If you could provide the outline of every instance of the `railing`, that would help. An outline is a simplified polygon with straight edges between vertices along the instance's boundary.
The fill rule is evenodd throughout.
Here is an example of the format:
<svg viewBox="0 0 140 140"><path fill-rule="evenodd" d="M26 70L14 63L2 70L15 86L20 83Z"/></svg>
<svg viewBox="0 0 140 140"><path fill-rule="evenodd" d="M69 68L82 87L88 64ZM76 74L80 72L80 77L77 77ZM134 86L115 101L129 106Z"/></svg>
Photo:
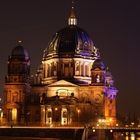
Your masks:
<svg viewBox="0 0 140 140"><path fill-rule="evenodd" d="M35 122L21 123L16 123L11 122L7 123L0 123L0 126L3 127L40 127L38 128L43 127L53 128L54 126L54 128L57 127L62 127L63 129L63 127L67 128L71 127L84 128L84 123L72 122L74 123L68 124L63 124L63 125L59 122L54 122L51 124L47 124L39 122Z"/></svg>
<svg viewBox="0 0 140 140"><path fill-rule="evenodd" d="M92 129L110 129L119 130L123 129L127 130L131 129L129 130L140 130L140 128L138 127L92 127Z"/></svg>
<svg viewBox="0 0 140 140"><path fill-rule="evenodd" d="M127 130L130 131L128 130L133 131L140 131L140 127L134 127L133 125L133 127L115 126L116 127L112 126L95 126L83 123L74 122L70 124L64 125L60 124L62 123L55 122L49 125L45 124L40 123L42 122L37 122L21 123L17 123L15 124L11 122L12 123L0 123L0 127L3 128L16 127L14 128L19 127L19 128L21 127L28 128L32 127L31 128L35 127L33 128L75 128L79 129L77 128L83 129L87 128L88 129L94 129L96 130L101 129L110 130L112 129L114 131L124 130L125 131Z"/></svg>

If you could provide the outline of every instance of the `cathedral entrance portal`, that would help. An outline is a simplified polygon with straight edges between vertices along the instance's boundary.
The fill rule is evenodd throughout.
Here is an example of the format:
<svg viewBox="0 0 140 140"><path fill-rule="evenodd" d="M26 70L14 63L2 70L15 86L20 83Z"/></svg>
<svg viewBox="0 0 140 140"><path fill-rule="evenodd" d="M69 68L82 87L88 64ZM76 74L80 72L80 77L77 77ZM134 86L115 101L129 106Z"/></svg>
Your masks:
<svg viewBox="0 0 140 140"><path fill-rule="evenodd" d="M68 116L67 109L66 108L62 108L61 113L61 124L63 125L67 125L68 123Z"/></svg>
<svg viewBox="0 0 140 140"><path fill-rule="evenodd" d="M57 124L59 124L61 119L60 114L61 114L60 111L61 111L59 107L57 105L55 108L54 106L53 115L53 122Z"/></svg>

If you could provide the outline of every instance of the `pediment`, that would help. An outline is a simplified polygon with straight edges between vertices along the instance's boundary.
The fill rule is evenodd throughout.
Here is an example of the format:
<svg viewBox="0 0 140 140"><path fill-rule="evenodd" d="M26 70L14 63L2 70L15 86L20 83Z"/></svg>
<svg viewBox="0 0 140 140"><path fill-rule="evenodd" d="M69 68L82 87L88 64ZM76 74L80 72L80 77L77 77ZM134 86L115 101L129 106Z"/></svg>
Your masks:
<svg viewBox="0 0 140 140"><path fill-rule="evenodd" d="M56 82L49 85L47 86L50 87L78 87L78 85L72 83L65 80L60 80Z"/></svg>

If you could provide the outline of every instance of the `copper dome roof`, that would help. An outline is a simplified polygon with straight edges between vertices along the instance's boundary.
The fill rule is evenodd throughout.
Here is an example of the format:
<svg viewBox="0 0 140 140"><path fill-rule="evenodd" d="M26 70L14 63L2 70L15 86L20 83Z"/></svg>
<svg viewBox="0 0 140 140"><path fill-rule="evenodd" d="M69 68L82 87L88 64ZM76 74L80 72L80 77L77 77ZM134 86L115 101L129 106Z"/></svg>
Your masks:
<svg viewBox="0 0 140 140"><path fill-rule="evenodd" d="M97 68L102 69L100 70L105 70L106 68L104 64L101 59L96 59L93 64L92 68L93 70Z"/></svg>
<svg viewBox="0 0 140 140"><path fill-rule="evenodd" d="M87 56L92 56L92 58L95 54L95 48L93 42L86 31L85 31L79 27L75 25L68 25L68 26L62 29L55 34L50 42L48 46L45 50L44 53L44 57L48 57L48 56L56 54L60 56L58 57L68 56L68 55L72 56L76 55Z"/></svg>
<svg viewBox="0 0 140 140"><path fill-rule="evenodd" d="M12 51L11 54L11 58L16 59L29 59L29 57L28 53L24 47L20 45L16 46Z"/></svg>

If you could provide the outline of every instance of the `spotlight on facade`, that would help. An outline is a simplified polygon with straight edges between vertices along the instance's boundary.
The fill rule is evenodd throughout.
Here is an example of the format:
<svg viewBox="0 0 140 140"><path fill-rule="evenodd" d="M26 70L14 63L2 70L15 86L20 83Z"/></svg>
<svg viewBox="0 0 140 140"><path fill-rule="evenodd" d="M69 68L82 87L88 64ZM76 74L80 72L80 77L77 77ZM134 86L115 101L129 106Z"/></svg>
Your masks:
<svg viewBox="0 0 140 140"><path fill-rule="evenodd" d="M3 116L3 112L1 107L0 109L0 123L2 123Z"/></svg>
<svg viewBox="0 0 140 140"><path fill-rule="evenodd" d="M118 125L120 124L116 123L116 127L120 126Z"/></svg>
<svg viewBox="0 0 140 140"><path fill-rule="evenodd" d="M109 118L109 121L112 122L112 118Z"/></svg>
<svg viewBox="0 0 140 140"><path fill-rule="evenodd" d="M59 109L56 107L55 110L56 111Z"/></svg>
<svg viewBox="0 0 140 140"><path fill-rule="evenodd" d="M99 127L99 124L97 122L97 127Z"/></svg>
<svg viewBox="0 0 140 140"><path fill-rule="evenodd" d="M78 120L77 120L79 123L79 116L81 111L82 110L78 109L77 110L78 119L77 117Z"/></svg>
<svg viewBox="0 0 140 140"><path fill-rule="evenodd" d="M81 111L80 109L77 109L77 110L78 115Z"/></svg>
<svg viewBox="0 0 140 140"><path fill-rule="evenodd" d="M135 123L133 122L131 122L131 127L134 127Z"/></svg>

